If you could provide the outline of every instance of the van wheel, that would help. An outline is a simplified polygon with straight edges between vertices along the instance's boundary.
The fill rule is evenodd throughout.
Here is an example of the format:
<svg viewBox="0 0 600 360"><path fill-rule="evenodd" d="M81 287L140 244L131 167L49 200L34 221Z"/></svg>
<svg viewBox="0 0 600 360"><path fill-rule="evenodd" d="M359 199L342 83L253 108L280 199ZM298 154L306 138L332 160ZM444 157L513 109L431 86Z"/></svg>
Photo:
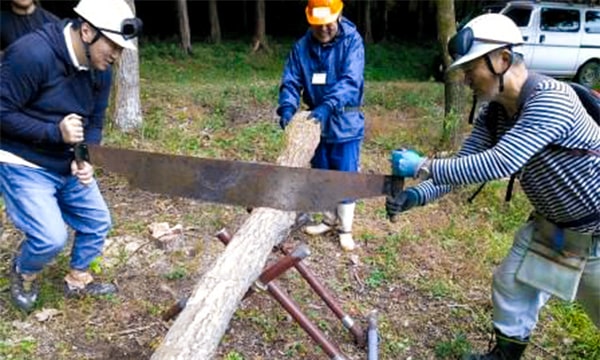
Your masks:
<svg viewBox="0 0 600 360"><path fill-rule="evenodd" d="M590 88L596 88L600 87L600 61L589 61L582 66L578 71L576 76L575 81Z"/></svg>

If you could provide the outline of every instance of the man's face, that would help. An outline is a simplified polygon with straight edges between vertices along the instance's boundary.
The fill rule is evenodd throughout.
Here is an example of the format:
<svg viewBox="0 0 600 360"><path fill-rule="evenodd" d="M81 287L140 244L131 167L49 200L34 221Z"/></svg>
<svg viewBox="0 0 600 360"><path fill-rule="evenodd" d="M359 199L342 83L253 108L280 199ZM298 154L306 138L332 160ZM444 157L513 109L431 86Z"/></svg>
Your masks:
<svg viewBox="0 0 600 360"><path fill-rule="evenodd" d="M311 25L311 30L314 38L321 43L327 43L333 40L337 34L339 26L338 20L331 23L322 25Z"/></svg>
<svg viewBox="0 0 600 360"><path fill-rule="evenodd" d="M100 38L90 46L90 55L91 67L98 70L103 71L107 69L109 65L112 65L120 56L123 50L123 48L104 36L100 36ZM93 39L97 30L93 28L87 23L82 23L82 29L83 31L88 43Z"/></svg>
<svg viewBox="0 0 600 360"><path fill-rule="evenodd" d="M490 70L487 65L484 57L480 57L465 64L462 68L464 75L464 82L473 92L480 101L491 101L498 93L498 79Z"/></svg>
<svg viewBox="0 0 600 360"><path fill-rule="evenodd" d="M12 0L12 6L17 8L19 9L26 10L33 6L33 0Z"/></svg>

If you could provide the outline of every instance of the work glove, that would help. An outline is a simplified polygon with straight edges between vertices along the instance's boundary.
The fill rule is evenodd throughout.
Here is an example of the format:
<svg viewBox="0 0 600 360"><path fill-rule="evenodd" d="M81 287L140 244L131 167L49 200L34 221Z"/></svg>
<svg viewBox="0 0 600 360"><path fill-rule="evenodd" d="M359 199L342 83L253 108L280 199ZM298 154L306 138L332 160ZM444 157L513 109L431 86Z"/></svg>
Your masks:
<svg viewBox="0 0 600 360"><path fill-rule="evenodd" d="M386 199L386 213L388 218L392 219L398 214L402 212L406 211L417 205L419 196L416 190L412 188L407 188L406 190L399 192L395 197L389 196Z"/></svg>
<svg viewBox="0 0 600 360"><path fill-rule="evenodd" d="M393 152L392 163L392 172L395 176L415 178L417 177L419 170L425 163L429 159L420 155L414 150L404 149L398 149Z"/></svg>
<svg viewBox="0 0 600 360"><path fill-rule="evenodd" d="M278 112L280 116L279 124L282 129L285 129L289 123L292 119L294 114L294 109L290 107L283 107L285 108L281 108Z"/></svg>
<svg viewBox="0 0 600 360"><path fill-rule="evenodd" d="M328 119L330 118L332 112L332 108L328 105L327 104L323 104L313 109L308 118L313 119L318 122L323 126Z"/></svg>

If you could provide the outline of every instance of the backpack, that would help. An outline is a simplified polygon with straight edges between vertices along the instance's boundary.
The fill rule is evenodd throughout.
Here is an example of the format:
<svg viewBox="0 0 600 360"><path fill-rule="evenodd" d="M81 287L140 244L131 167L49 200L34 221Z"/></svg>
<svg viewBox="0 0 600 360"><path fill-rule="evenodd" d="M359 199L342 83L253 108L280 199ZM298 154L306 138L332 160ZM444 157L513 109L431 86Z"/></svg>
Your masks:
<svg viewBox="0 0 600 360"><path fill-rule="evenodd" d="M567 82L575 92L585 109L595 122L600 126L600 93L585 86L574 82ZM537 84L544 80L549 79L549 77L531 72L530 73L519 95L519 108L522 108L527 99L531 96ZM515 173L510 177L505 198L505 201L510 201L515 179L517 174ZM582 150L572 149L571 151L584 155L589 154L596 156L600 156L600 151L594 150ZM476 196L481 192L486 183L483 183L471 196L467 201L471 203ZM472 124L476 103L475 97L469 118L469 123ZM494 143L498 141L495 128L488 126L488 129L494 139ZM558 145L550 145L552 146L559 147Z"/></svg>

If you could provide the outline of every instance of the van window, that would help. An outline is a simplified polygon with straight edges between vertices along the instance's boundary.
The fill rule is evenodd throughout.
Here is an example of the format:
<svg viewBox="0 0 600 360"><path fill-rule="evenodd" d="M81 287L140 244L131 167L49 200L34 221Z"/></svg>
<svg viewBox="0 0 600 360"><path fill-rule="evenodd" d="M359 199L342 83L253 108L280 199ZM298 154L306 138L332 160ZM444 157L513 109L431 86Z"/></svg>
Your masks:
<svg viewBox="0 0 600 360"><path fill-rule="evenodd" d="M580 28L580 14L578 10L572 10L549 8L542 8L541 11L540 24L540 28L542 31L565 32L578 32Z"/></svg>
<svg viewBox="0 0 600 360"><path fill-rule="evenodd" d="M529 24L532 10L528 8L512 8L508 10L503 14L505 15L513 20L518 27L527 27Z"/></svg>
<svg viewBox="0 0 600 360"><path fill-rule="evenodd" d="M596 11L590 10L591 11L586 11L585 16L585 31L588 33L600 33L600 11Z"/></svg>

